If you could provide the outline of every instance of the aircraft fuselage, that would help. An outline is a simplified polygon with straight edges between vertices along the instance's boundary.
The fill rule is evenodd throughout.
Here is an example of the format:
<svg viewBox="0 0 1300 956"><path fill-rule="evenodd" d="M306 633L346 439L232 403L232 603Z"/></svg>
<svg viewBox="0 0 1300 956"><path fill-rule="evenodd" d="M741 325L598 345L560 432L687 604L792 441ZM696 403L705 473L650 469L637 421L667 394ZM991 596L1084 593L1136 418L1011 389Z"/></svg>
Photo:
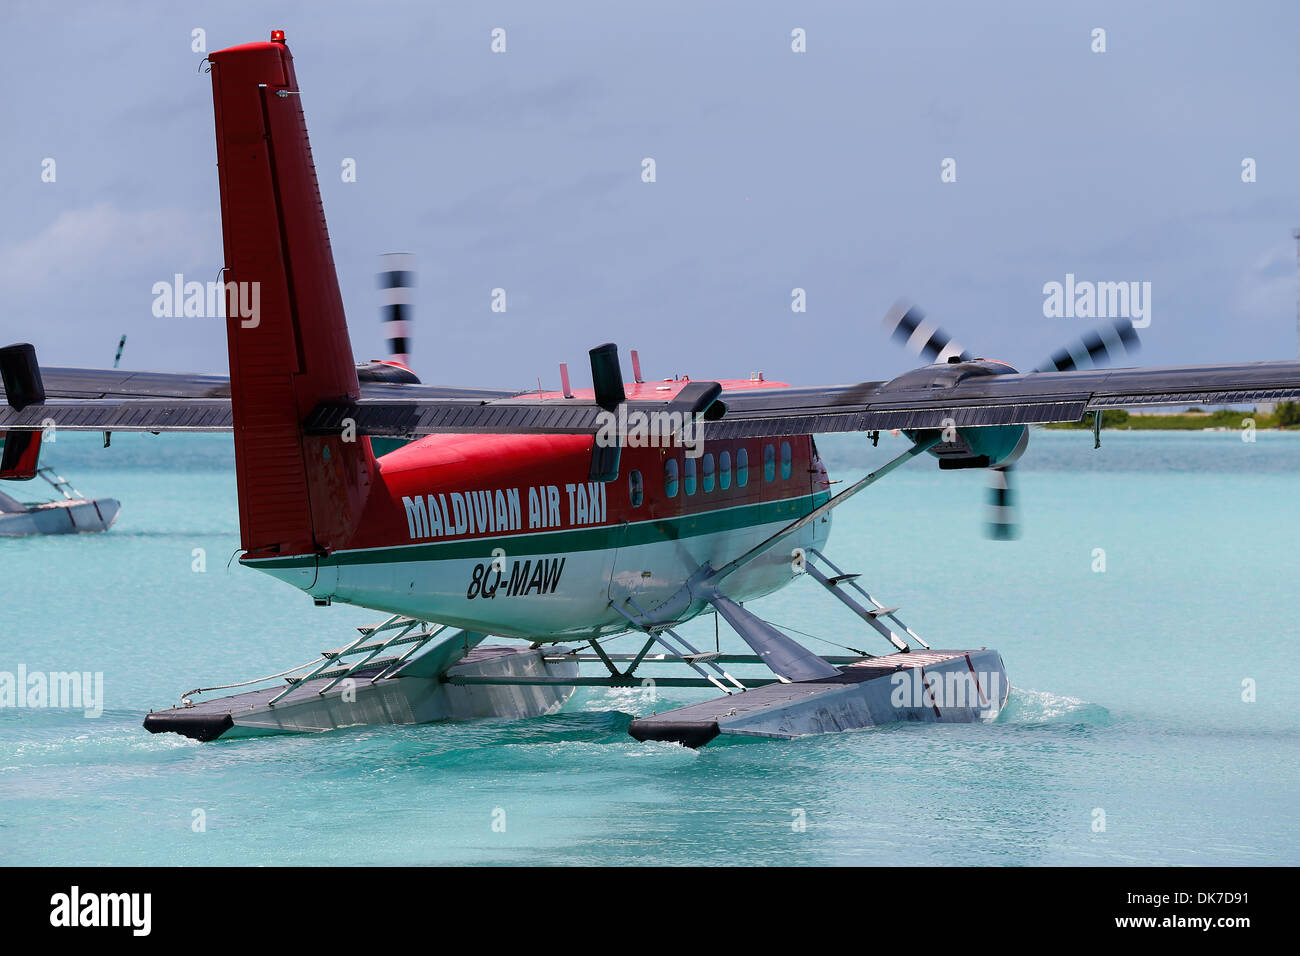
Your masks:
<svg viewBox="0 0 1300 956"><path fill-rule="evenodd" d="M319 601L337 601L494 634L534 639L587 637L628 630L628 621L613 605L650 611L672 607L674 621L695 616L705 604L682 594L684 585L704 564L717 569L828 499L829 483L810 436L703 442L698 451L681 447L623 447L618 479L603 483L589 481L593 437L580 435L433 435L379 458L381 486L372 496L354 542L323 555L244 559L246 563L307 591ZM830 529L827 516L728 577L726 591L733 600L745 601L777 589L796 576L792 550L823 545Z"/></svg>

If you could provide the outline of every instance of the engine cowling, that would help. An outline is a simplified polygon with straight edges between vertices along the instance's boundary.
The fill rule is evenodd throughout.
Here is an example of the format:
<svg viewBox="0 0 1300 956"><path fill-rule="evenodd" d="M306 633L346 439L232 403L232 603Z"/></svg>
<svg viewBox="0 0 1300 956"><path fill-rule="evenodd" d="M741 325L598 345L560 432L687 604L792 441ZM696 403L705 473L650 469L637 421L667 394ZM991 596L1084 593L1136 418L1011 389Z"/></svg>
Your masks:
<svg viewBox="0 0 1300 956"><path fill-rule="evenodd" d="M1028 427L1023 425L975 427L952 427L941 430L942 440L928 451L937 458L941 469L986 468L1005 467L1015 463L1023 454L1028 442ZM933 398L932 390L949 388L972 378L1015 373L1016 369L1006 363L983 359L976 359L921 367L902 374L882 387L881 391L916 393L918 398ZM922 433L922 429L904 432L914 441Z"/></svg>
<svg viewBox="0 0 1300 956"><path fill-rule="evenodd" d="M942 441L928 450L939 459L939 468L946 469L1005 467L1015 463L1023 455L1028 442L1028 429L1025 425L955 428L952 442Z"/></svg>

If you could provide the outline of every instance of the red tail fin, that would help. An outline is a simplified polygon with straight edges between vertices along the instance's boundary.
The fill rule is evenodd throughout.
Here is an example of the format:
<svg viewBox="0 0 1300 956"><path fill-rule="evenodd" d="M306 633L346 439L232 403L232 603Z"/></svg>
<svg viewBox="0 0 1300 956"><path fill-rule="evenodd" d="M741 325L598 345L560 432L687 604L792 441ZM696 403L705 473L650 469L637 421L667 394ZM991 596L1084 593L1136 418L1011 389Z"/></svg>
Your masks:
<svg viewBox="0 0 1300 956"><path fill-rule="evenodd" d="M3 448L0 458L0 479L15 480L29 480L35 477L37 471L42 437L42 433L35 431L0 431L0 444Z"/></svg>
<svg viewBox="0 0 1300 956"><path fill-rule="evenodd" d="M43 403L46 398L34 347L29 343L18 343L0 349L0 373L8 405L16 411L20 411L32 405ZM38 431L0 431L0 443L3 447L0 457L0 479L29 480L36 476L43 433Z"/></svg>
<svg viewBox="0 0 1300 956"><path fill-rule="evenodd" d="M357 398L360 392L291 54L281 40L234 47L211 54L227 286L227 326L242 542L250 555L319 553L340 546L351 534L376 473L368 438L348 442L302 435L301 422L319 403Z"/></svg>

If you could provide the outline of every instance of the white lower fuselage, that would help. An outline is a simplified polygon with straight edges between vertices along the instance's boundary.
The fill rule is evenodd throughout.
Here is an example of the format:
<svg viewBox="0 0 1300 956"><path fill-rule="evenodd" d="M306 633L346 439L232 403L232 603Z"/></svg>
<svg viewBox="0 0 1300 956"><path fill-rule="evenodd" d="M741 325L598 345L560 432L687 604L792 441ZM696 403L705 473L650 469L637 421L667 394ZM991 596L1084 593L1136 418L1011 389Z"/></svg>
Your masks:
<svg viewBox="0 0 1300 956"><path fill-rule="evenodd" d="M540 640L588 637L628 630L628 621L613 605L652 611L675 597L703 564L717 569L814 508L814 495L789 500L775 520L677 537L671 522L648 521L611 527L593 543L590 531L559 531L429 546L402 546L339 552L321 560L318 569L264 567L267 572L306 590L314 597L498 635ZM743 602L777 590L797 576L793 550L824 546L830 528L827 515L727 577L725 591L734 601ZM670 618L678 621L695 615L705 606L701 600L692 600ZM741 506L711 514L721 518L734 511L739 521L753 508Z"/></svg>

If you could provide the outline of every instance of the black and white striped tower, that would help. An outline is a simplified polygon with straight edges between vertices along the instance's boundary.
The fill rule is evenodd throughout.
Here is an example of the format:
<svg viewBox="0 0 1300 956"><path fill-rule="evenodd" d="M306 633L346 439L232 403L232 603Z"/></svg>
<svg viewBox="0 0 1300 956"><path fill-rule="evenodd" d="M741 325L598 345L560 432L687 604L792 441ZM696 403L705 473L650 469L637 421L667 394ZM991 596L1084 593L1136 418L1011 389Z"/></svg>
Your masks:
<svg viewBox="0 0 1300 956"><path fill-rule="evenodd" d="M413 301L416 278L414 267L414 256L408 253L391 253L381 256L381 265L377 277L380 299L380 309L384 332L387 342L388 360L409 367L413 313Z"/></svg>
<svg viewBox="0 0 1300 956"><path fill-rule="evenodd" d="M1296 322L1297 358L1300 359L1300 228L1292 229L1292 237L1297 241L1297 283Z"/></svg>

